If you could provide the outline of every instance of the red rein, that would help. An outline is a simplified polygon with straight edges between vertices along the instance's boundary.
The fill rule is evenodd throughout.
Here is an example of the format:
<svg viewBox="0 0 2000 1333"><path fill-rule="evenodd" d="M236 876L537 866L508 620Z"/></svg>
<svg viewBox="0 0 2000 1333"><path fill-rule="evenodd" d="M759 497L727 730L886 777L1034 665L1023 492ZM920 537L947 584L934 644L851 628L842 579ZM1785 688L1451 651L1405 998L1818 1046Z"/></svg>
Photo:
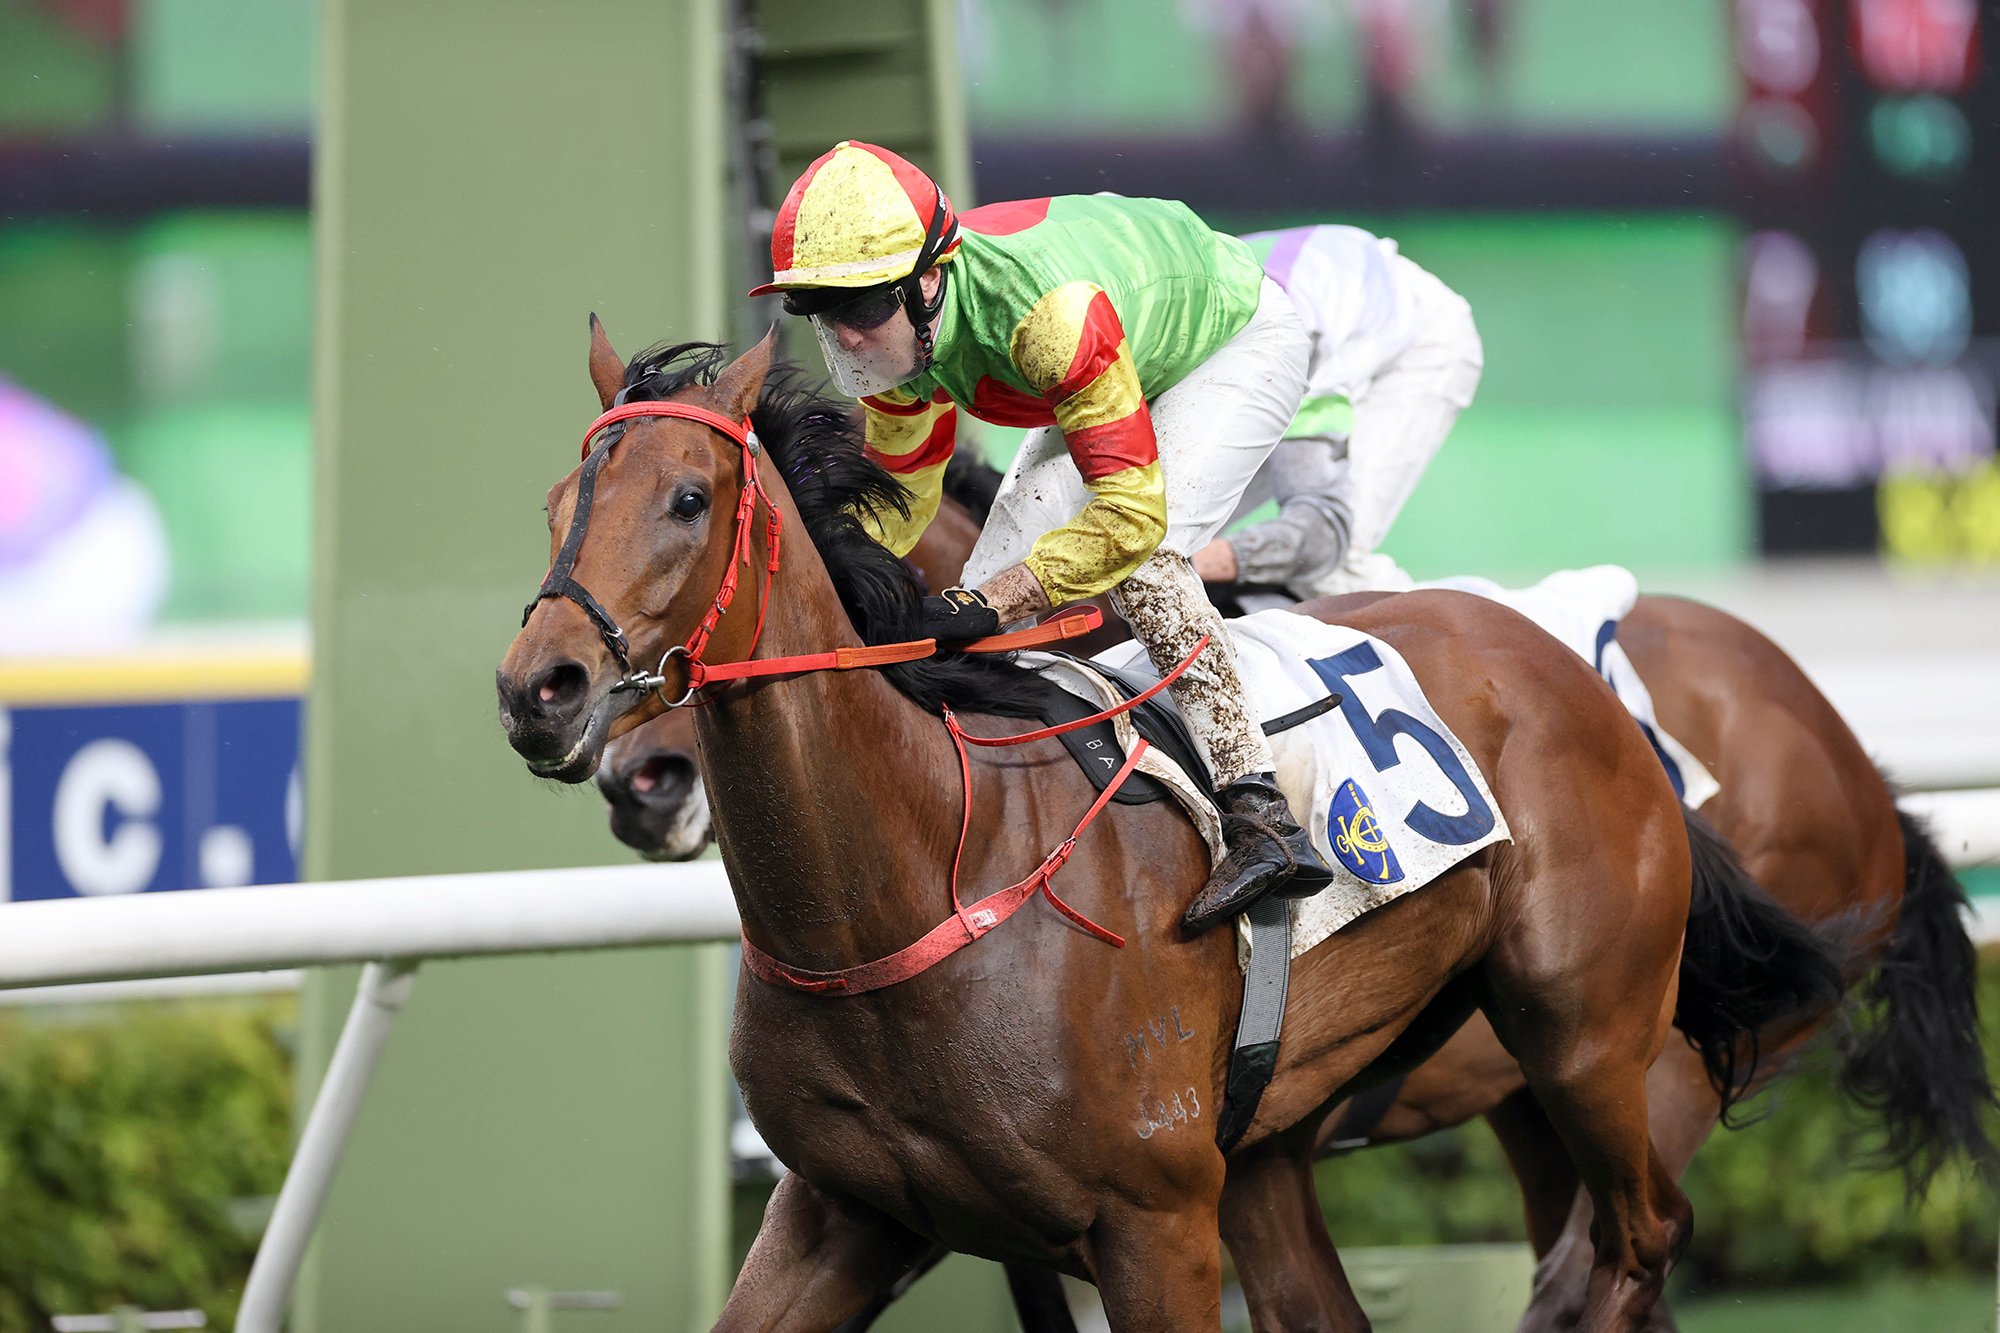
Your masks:
<svg viewBox="0 0 2000 1333"><path fill-rule="evenodd" d="M1072 832L1027 878L966 906L959 897L958 874L969 829L972 792L967 744L997 748L1045 739L1117 716L1158 694L1182 674L1208 645L1206 636L1184 660L1140 696L1090 716L1012 736L988 738L965 734L948 706L943 717L958 754L964 798L961 827L950 880L953 915L908 946L869 962L829 972L792 968L743 937L744 963L762 981L816 994L856 995L905 981L993 930L1039 892L1066 918L1094 937L1121 948L1126 941L1073 909L1052 890L1052 878L1073 852L1078 838L1114 796L1150 746L1142 738ZM667 654L684 656L689 674L688 696L709 682L773 675L875 667L930 657L937 651L934 640L835 649L830 652L711 665L700 661L716 625L733 600L740 570L751 564L751 522L758 502L766 507L768 557L750 653L760 638L772 580L779 567L781 515L757 479L757 439L748 419L739 422L691 404L649 401L616 406L593 421L583 440L584 456L597 432L616 422L643 416L675 417L698 422L736 441L742 450L744 478L737 506L730 564L711 607L686 644ZM1013 651L1081 636L1102 623L1096 608L1081 608L1026 630L992 636L963 646L965 652Z"/></svg>

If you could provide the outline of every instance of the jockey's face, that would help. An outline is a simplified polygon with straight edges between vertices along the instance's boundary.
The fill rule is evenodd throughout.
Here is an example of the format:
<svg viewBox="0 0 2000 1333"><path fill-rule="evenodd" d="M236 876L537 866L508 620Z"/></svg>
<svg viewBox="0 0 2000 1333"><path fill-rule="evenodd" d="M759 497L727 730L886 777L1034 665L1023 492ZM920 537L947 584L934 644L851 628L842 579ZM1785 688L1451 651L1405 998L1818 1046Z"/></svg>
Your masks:
<svg viewBox="0 0 2000 1333"><path fill-rule="evenodd" d="M830 372L842 391L858 397L884 391L913 379L924 367L919 341L900 286L864 294L854 301L810 316ZM925 301L933 300L942 277L934 270L919 279Z"/></svg>

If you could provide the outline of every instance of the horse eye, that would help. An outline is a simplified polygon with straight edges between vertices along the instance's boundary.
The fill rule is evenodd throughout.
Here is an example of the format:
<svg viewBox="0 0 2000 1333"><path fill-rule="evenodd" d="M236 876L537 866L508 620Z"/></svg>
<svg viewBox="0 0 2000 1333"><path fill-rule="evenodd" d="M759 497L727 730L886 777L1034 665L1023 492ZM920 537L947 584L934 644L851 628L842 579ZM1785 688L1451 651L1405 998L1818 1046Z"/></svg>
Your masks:
<svg viewBox="0 0 2000 1333"><path fill-rule="evenodd" d="M691 522L700 517L707 507L707 499L700 491L689 490L681 493L674 501L671 507L672 514L681 520Z"/></svg>

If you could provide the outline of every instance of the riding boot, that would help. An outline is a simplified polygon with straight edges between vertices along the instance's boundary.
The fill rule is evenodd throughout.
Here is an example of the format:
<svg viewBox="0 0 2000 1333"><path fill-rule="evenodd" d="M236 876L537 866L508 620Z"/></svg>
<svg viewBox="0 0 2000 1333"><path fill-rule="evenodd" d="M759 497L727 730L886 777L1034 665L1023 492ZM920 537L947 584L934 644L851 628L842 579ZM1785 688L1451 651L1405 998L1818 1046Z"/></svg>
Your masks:
<svg viewBox="0 0 2000 1333"><path fill-rule="evenodd" d="M1192 935L1246 910L1270 893L1287 898L1307 898L1332 882L1333 874L1307 833L1294 820L1272 772L1262 772L1239 777L1220 794L1227 852L1184 915L1183 926Z"/></svg>
<svg viewBox="0 0 2000 1333"><path fill-rule="evenodd" d="M1170 689L1222 793L1228 851L1183 920L1189 931L1199 930L1245 908L1290 880L1306 895L1329 884L1333 874L1292 818L1271 774L1276 766L1266 737L1250 717L1231 640L1186 555L1161 550L1140 565L1112 595L1113 602L1162 674L1169 672L1207 635L1210 644Z"/></svg>

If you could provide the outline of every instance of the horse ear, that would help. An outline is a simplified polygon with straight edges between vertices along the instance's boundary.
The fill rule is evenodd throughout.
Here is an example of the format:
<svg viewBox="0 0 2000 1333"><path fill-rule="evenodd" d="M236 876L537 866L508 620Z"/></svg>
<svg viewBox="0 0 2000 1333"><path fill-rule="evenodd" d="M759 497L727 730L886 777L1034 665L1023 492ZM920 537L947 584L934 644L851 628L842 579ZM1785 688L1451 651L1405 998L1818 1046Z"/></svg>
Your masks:
<svg viewBox="0 0 2000 1333"><path fill-rule="evenodd" d="M610 410L616 396L624 386L624 364L613 349L596 314L592 312L589 318L590 333L589 368L591 379L599 394L603 409Z"/></svg>
<svg viewBox="0 0 2000 1333"><path fill-rule="evenodd" d="M770 369L774 357L776 325L761 340L723 371L710 391L711 398L725 415L739 419L748 416L755 405Z"/></svg>

